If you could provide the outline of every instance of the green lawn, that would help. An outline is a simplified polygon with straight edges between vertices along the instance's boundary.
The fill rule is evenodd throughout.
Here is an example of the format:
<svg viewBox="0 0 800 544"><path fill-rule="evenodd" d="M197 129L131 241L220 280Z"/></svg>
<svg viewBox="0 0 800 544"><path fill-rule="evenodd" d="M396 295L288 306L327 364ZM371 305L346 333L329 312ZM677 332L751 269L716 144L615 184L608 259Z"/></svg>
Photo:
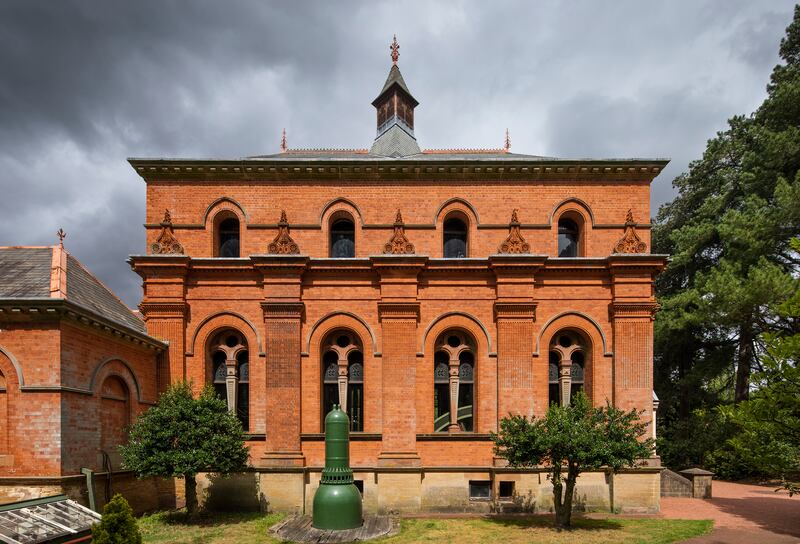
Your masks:
<svg viewBox="0 0 800 544"><path fill-rule="evenodd" d="M603 519L575 519L573 530L558 532L551 528L551 518L544 515L509 519L483 518L451 519L402 519L400 535L374 541L383 544L401 544L418 542L455 543L461 544L493 542L499 541L505 544L530 543L556 544L578 542L585 544L618 543L629 544L665 544L708 533L712 528L712 521L607 518ZM267 536L267 529L284 517L280 514L264 515L252 513L216 514L188 524L182 514L158 513L140 519L139 524L146 543L211 544L246 544L277 543L281 541Z"/></svg>

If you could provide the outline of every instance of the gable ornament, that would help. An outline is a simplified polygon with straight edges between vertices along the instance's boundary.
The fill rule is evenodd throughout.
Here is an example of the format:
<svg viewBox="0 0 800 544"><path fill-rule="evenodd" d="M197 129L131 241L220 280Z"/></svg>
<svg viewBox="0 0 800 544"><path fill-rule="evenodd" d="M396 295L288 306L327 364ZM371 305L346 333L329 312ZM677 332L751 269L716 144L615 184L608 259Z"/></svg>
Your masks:
<svg viewBox="0 0 800 544"><path fill-rule="evenodd" d="M407 238L404 232L404 222L400 211L398 208L394 225L394 233L390 240L384 245L384 254L414 254L415 252L414 246Z"/></svg>
<svg viewBox="0 0 800 544"><path fill-rule="evenodd" d="M505 241L498 247L498 253L503 254L526 254L530 252L530 246L523 238L520 231L520 223L518 219L518 210L514 208L509 226L509 234Z"/></svg>
<svg viewBox="0 0 800 544"><path fill-rule="evenodd" d="M295 254L299 254L299 247L290 236L289 231L289 225L285 210L282 210L280 219L278 223L279 230L278 234L273 241L268 246L268 254L282 254L286 255Z"/></svg>
<svg viewBox="0 0 800 544"><path fill-rule="evenodd" d="M150 247L152 254L183 254L184 250L182 245L174 235L170 212L166 209L161 225L161 232L156 241Z"/></svg>
<svg viewBox="0 0 800 544"><path fill-rule="evenodd" d="M613 249L613 253L645 253L647 249L646 243L642 241L636 232L636 224L633 218L632 210L629 209L626 216L624 235L618 240Z"/></svg>

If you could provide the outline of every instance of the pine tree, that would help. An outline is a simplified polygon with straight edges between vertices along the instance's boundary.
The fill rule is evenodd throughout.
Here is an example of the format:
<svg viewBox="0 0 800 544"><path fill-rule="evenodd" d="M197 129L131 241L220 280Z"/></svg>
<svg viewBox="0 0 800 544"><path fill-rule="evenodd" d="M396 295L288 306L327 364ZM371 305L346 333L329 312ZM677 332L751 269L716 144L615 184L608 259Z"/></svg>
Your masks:
<svg viewBox="0 0 800 544"><path fill-rule="evenodd" d="M800 259L789 243L800 234L800 96L800 5L779 48L783 63L775 67L767 88L767 98L754 114L730 118L727 129L709 141L703 157L690 165L689 171L673 181L680 195L660 209L653 233L653 252L672 254L672 263L656 282L661 309L656 322L656 387L667 422L688 419L694 408L747 399L751 388L751 371L759 369L760 356L764 352L763 333L788 331L797 326L776 310L797 288L793 280L800 270Z"/></svg>
<svg viewBox="0 0 800 544"><path fill-rule="evenodd" d="M115 494L111 500L104 506L101 522L92 527L92 543L97 544L142 544L142 537L139 531L133 512L126 499L120 494Z"/></svg>

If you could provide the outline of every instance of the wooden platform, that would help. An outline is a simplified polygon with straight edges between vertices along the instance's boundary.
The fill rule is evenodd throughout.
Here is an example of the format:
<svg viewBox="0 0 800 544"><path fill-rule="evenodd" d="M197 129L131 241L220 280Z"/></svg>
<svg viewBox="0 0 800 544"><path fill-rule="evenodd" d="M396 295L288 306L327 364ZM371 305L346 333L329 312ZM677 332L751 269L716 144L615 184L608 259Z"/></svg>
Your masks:
<svg viewBox="0 0 800 544"><path fill-rule="evenodd" d="M358 528L338 531L317 529L312 526L312 518L308 516L295 516L275 525L269 532L287 541L307 543L344 543L369 540L379 537L395 534L399 531L399 520L384 516L365 516L363 525Z"/></svg>

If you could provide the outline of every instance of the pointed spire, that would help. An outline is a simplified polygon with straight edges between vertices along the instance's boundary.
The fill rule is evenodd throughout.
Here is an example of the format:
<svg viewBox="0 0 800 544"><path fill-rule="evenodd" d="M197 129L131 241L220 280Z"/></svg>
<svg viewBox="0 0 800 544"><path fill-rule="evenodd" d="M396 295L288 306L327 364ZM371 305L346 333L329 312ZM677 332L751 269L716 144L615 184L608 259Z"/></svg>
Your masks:
<svg viewBox="0 0 800 544"><path fill-rule="evenodd" d="M287 143L286 133L286 129L284 128L283 127L280 148L281 152L286 152L288 148Z"/></svg>
<svg viewBox="0 0 800 544"><path fill-rule="evenodd" d="M399 45L396 38L396 35L394 35L392 44L390 45L391 55L393 65L397 65L399 57Z"/></svg>
<svg viewBox="0 0 800 544"><path fill-rule="evenodd" d="M509 152L511 147L511 141L509 132L508 128L506 128L505 135L505 139L504 146L505 152Z"/></svg>
<svg viewBox="0 0 800 544"><path fill-rule="evenodd" d="M58 229L57 233L56 233L59 239L59 246L63 248L64 243L64 239L66 236L66 234L62 227Z"/></svg>

